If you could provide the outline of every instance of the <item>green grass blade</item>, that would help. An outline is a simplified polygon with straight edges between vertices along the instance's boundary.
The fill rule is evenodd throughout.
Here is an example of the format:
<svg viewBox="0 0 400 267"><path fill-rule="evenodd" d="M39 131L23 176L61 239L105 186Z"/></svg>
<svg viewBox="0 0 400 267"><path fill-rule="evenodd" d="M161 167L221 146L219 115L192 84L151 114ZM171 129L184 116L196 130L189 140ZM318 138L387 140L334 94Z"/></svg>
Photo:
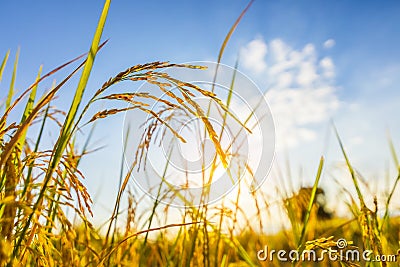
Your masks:
<svg viewBox="0 0 400 267"><path fill-rule="evenodd" d="M220 141L221 141L222 135L225 129L226 125L227 116L229 115L229 110L233 93L235 81L236 79L237 70L239 62L239 59L237 58L233 72L233 73L226 102L225 107L226 105L226 110L224 110L223 119L221 130L219 136ZM239 122L243 127L247 127L240 121Z"/></svg>
<svg viewBox="0 0 400 267"><path fill-rule="evenodd" d="M223 234L221 234L222 237L227 245L231 246L230 247L235 249L240 257L246 262L248 266L257 266L252 260L250 256L240 243L235 237L230 238ZM209 224L215 231L219 231L213 224Z"/></svg>
<svg viewBox="0 0 400 267"><path fill-rule="evenodd" d="M35 101L38 84L39 83L35 83L37 84L33 87L26 105L25 108L23 115L21 119L21 124L26 120L32 111L34 105L34 101ZM17 151L21 151L22 146L25 142L27 131L25 131L21 136L17 144ZM36 80L37 81L41 78L40 77L42 70L42 66L40 66L38 74Z"/></svg>
<svg viewBox="0 0 400 267"><path fill-rule="evenodd" d="M31 112L33 108L34 103L36 96L37 89L38 87L38 83L37 83L40 79L41 74L42 72L43 66L41 65L39 69L37 77L35 82L35 86L32 88L27 104L26 104L22 119L21 118L21 123L24 122Z"/></svg>
<svg viewBox="0 0 400 267"><path fill-rule="evenodd" d="M113 213L110 219L109 225L106 236L105 241L105 245L108 241L108 237L110 234L111 229L113 222L114 224L114 233L112 236L111 245L114 241L114 237L117 230L117 224L118 216L120 208L120 194L118 194L116 199ZM120 169L120 175L119 179L118 190L122 188L124 176L123 171L124 173L125 159L125 151L127 150L127 146L128 142L126 141L124 144L123 153L122 153ZM123 140L128 140L128 138L130 134L130 129L129 126L125 135L125 139Z"/></svg>
<svg viewBox="0 0 400 267"><path fill-rule="evenodd" d="M395 181L390 191L385 204L385 211L381 224L378 231L382 232L383 227L388 220L389 218L389 206L393 196L400 181L400 167L399 162L395 148L392 140L390 136L389 137L389 143L390 149L393 159L394 162L398 171L396 180Z"/></svg>
<svg viewBox="0 0 400 267"><path fill-rule="evenodd" d="M308 224L311 211L314 204L315 199L319 183L322 172L323 171L324 159L325 158L321 157L316 177L312 190L310 199L308 205L304 220L302 229L299 240L298 241L298 247L300 247L303 243L306 231L307 225Z"/></svg>
<svg viewBox="0 0 400 267"><path fill-rule="evenodd" d="M212 88L211 90L213 93L215 89L215 85L217 77L218 72L219 64L220 63L226 47L232 35L236 29L239 24L241 20L248 10L254 1L255 0L251 0L246 7L241 13L234 23L231 27L222 44L220 48L217 60L217 64L213 80ZM207 115L209 115L211 104L209 104L207 112Z"/></svg>
<svg viewBox="0 0 400 267"><path fill-rule="evenodd" d="M217 64L215 72L211 91L214 92L214 87L216 80L219 66L219 62L220 63L226 47L232 35L236 29L239 24L241 20L248 10L252 4L253 4L254 0L251 0L236 20L234 24L231 27L223 42L219 51L218 57L217 60ZM208 112L207 115L209 112L208 110Z"/></svg>
<svg viewBox="0 0 400 267"><path fill-rule="evenodd" d="M65 148L71 136L71 131L73 127L74 121L86 87L93 65L96 55L98 51L101 37L107 16L111 1L112 0L106 0L93 39L80 80L77 87L73 100L68 113L61 131L60 137L58 141L56 146L56 150L49 169L51 174L58 163Z"/></svg>
<svg viewBox="0 0 400 267"><path fill-rule="evenodd" d="M346 152L344 148L344 146L342 142L338 132L337 129L333 123L332 124L333 128L335 132L337 140L338 140L340 148L345 159L346 163L347 166L351 175L352 180L354 185L360 202L361 208L365 207L365 202L362 194L357 180L355 171L351 164Z"/></svg>
<svg viewBox="0 0 400 267"><path fill-rule="evenodd" d="M248 10L254 1L255 0L251 0L244 10L241 13L234 23L231 27L223 42L219 51L217 62L217 63L213 80L211 92L214 92L215 88L216 79L218 74L219 64L220 63L226 47L233 33L239 24L241 20ZM211 107L211 102L209 102L207 110L205 119L206 118L208 118L210 113ZM221 157L221 160L225 168L226 164L224 157ZM203 154L205 148L203 144L202 148ZM240 122L239 122L241 125L245 127L245 125ZM205 128L204 137L206 134L206 130ZM223 153L222 149L220 152ZM220 154L220 156L222 155L224 154ZM227 109L226 112L228 112ZM236 118L235 115L234 118Z"/></svg>
<svg viewBox="0 0 400 267"><path fill-rule="evenodd" d="M29 227L35 213L36 214L41 214L40 207L49 182L61 159L63 153L71 137L71 132L76 114L90 75L96 54L99 49L99 45L101 37L110 6L111 0L106 0L92 41L91 47L87 57L85 65L72 102L71 106L64 123L59 137L56 144L47 169L39 195L33 207L33 210L28 219L27 223L22 231L22 235L18 243L14 248L13 255L15 257L24 236Z"/></svg>
<svg viewBox="0 0 400 267"><path fill-rule="evenodd" d="M45 111L42 122L40 127L38 136L35 142L35 147L33 151L35 153L38 151L41 140L43 133L46 121L48 117L49 107L50 109L50 103L49 103ZM31 166L29 166L25 181L24 187L22 192L21 194L22 198L26 194L28 187L30 184L32 177L33 167Z"/></svg>
<svg viewBox="0 0 400 267"><path fill-rule="evenodd" d="M246 7L241 13L239 17L237 18L235 22L230 29L224 40L219 52L218 57L218 61L216 62L220 63L224 52L227 45L233 33L239 24L241 20L252 4L253 4L254 0L251 0Z"/></svg>
<svg viewBox="0 0 400 267"><path fill-rule="evenodd" d="M30 114L33 108L34 101L36 96L37 87L37 83L32 89L32 90L25 108L23 115L21 119L21 124L24 124L23 123ZM27 131L24 131L21 135L19 140L16 145L16 153L18 153L17 158L20 158L22 150L23 145L25 142ZM24 196L31 181L32 168L31 165L28 169L27 175L25 181L24 187L22 191L21 196ZM40 80L40 76L42 71L42 66L40 66L36 81ZM48 108L46 111L46 117L47 115ZM40 133L42 130L41 128ZM36 148L35 153L37 150ZM35 144L38 145L38 143Z"/></svg>
<svg viewBox="0 0 400 267"><path fill-rule="evenodd" d="M0 82L1 82L4 69L8 60L9 54L10 54L10 50L8 50L4 58L3 59L2 63L0 67Z"/></svg>
<svg viewBox="0 0 400 267"><path fill-rule="evenodd" d="M14 64L13 70L12 77L11 81L8 95L6 101L6 109L9 108L12 100L12 98L14 94L14 88L16 77L17 70L19 57L20 51L20 49L18 48L15 59Z"/></svg>

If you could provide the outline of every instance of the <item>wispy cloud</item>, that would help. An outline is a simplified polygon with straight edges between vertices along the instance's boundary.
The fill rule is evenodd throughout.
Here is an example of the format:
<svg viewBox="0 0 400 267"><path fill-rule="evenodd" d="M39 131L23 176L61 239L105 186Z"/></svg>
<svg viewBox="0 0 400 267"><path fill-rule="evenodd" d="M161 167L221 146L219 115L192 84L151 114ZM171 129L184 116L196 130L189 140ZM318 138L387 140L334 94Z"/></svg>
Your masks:
<svg viewBox="0 0 400 267"><path fill-rule="evenodd" d="M260 39L255 39L247 44L243 49L242 47L242 52L245 56L242 57L243 65L248 69L254 72L259 73L264 71L267 67L267 65L264 59L267 53L267 45Z"/></svg>
<svg viewBox="0 0 400 267"><path fill-rule="evenodd" d="M327 78L334 78L335 74L335 67L333 62L331 58L329 57L324 57L320 62L320 67L321 67L323 71L323 75Z"/></svg>
<svg viewBox="0 0 400 267"><path fill-rule="evenodd" d="M295 49L280 39L275 39L267 43L259 38L248 43L241 51L241 59L246 70L257 76L268 90L266 96L275 119L278 150L280 146L290 147L295 146L302 142L315 140L317 133L314 127L319 123L326 122L339 105L339 100L336 94L336 86L334 81L335 73L335 66L332 59L328 57L319 57L314 45L309 43L301 49Z"/></svg>
<svg viewBox="0 0 400 267"><path fill-rule="evenodd" d="M323 48L329 49L335 46L336 43L334 39L329 39L325 41L323 45L325 47Z"/></svg>

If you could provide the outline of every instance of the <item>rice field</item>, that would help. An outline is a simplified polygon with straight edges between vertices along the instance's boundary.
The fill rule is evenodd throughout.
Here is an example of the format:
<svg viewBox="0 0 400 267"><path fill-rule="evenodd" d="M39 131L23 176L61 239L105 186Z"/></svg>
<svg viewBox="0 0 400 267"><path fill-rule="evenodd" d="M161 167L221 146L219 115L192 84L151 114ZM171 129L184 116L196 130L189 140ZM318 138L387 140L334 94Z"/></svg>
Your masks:
<svg viewBox="0 0 400 267"><path fill-rule="evenodd" d="M398 173L389 179L383 205L378 206L377 197L368 188L368 184L356 170L340 137L340 132L332 122L332 131L341 150L344 166L352 185L351 189L337 184L340 193L336 201L347 208L349 216L343 217L326 208L325 188L320 187L320 180L325 167L323 157L317 162L314 183L307 186L292 186L292 190L277 188L281 200L272 203L267 194L261 190L251 191L252 206L256 210L255 214L247 213L246 207L241 205L241 192L249 188L246 179L236 181L235 199L223 198L212 204L209 184L218 169L226 169L230 162L237 161L238 166L252 173L251 168L242 161L240 155L229 150L222 141L223 131L230 126L225 121L234 121L242 131L250 133L254 130L245 119L236 117L230 108L230 99L235 90L234 76L227 94L221 97L212 88L205 88L170 75L165 69L169 68L203 72L205 66L162 62L139 63L104 80L103 85L95 91L86 91L87 84L96 57L101 57L100 50L107 49L107 42L101 39L111 1L106 0L89 51L45 73L39 68L36 81L21 93L15 95L14 88L15 77L18 67L18 52L13 63L9 51L5 53L0 68L0 83L5 66L14 66L7 97L1 107L3 111L0 122L0 266L400 266L400 220L397 208L391 202L399 196L400 165L395 147L388 137L392 163ZM92 221L92 196L85 186L85 179L90 179L90 174L80 171L80 161L96 152L89 146L90 136L83 146L76 146L76 136L81 131L95 131L94 125L111 116L131 111L138 112L147 116L131 163L121 177L116 177L115 182L120 185L112 214L101 226ZM211 170L200 169L202 189L195 201L168 183L166 177L159 177L160 187L151 188L154 197L150 206L143 206L146 195L138 195L131 185L132 174L139 169L146 170L146 159L150 149L169 134L180 142L187 142L176 127L179 118L178 113L200 119L203 135L207 137L216 155L211 162ZM72 78L79 78L69 110L61 110L53 105L53 101ZM118 84L146 82L166 97L161 98L153 91L146 92L116 91L112 89ZM36 94L43 81L68 68L74 69L43 95ZM43 134L49 122L56 123L56 143L51 147L43 147ZM267 220L274 220L274 210L279 210L287 224L273 233L266 232ZM250 6L251 1L228 32L219 52L218 64L231 36ZM217 107L225 123L218 130L209 117L211 104ZM98 102L115 103L115 108L98 109ZM179 199L182 208L172 207L173 199ZM197 102L199 96L207 100L208 107ZM128 204L126 208L119 206L123 200ZM90 95L89 100L84 99L83 94ZM153 108L156 103L161 104L159 109Z"/></svg>

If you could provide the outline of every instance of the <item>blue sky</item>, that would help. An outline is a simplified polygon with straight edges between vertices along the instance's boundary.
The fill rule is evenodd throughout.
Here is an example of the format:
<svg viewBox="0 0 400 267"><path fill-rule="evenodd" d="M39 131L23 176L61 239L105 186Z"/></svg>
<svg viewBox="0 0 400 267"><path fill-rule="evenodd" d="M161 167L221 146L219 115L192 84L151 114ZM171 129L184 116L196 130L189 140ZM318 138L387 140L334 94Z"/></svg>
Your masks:
<svg viewBox="0 0 400 267"><path fill-rule="evenodd" d="M325 152L331 166L342 160L332 134L328 135L330 118L334 119L355 163L378 183L385 171L384 167L391 164L385 130L390 130L396 144L399 144L400 125L398 118L400 71L400 3L396 1L262 1L255 2L243 19L228 46L222 62L231 66L241 54L240 70L254 80L263 92L269 90L270 104L277 125L278 141L277 160L289 157L295 170L304 167L304 173L298 179L308 181L315 171L319 156ZM220 46L228 30L247 3L243 1L124 1L114 0L111 6L103 37L111 39L97 58L87 91L88 96L111 76L132 65L159 60L179 62L215 60ZM0 4L0 23L2 31L0 46L0 57L11 49L10 63L19 46L21 50L16 87L20 92L34 80L39 65L44 63L44 69L48 70L88 50L102 6L102 1L20 1L2 0ZM116 180L109 177L117 177L120 158L122 115L100 123L95 139L97 144L107 146L103 150L84 162L83 166L87 171L87 184L94 196L108 196L96 206L107 210L115 195ZM66 108L74 87L73 82L60 94L59 106ZM7 90L12 67L9 63L0 86L0 97ZM310 74L311 80L296 81L298 73ZM278 78L293 79L293 83L277 83ZM279 68L291 61L295 66L288 69ZM322 88L327 88L322 98L318 92ZM325 183L328 187L331 182L327 177ZM284 58L277 58L280 50ZM42 90L49 88L50 81ZM292 60L297 55L302 59ZM110 165L103 168L105 161ZM275 65L276 72L271 71ZM311 106L317 109L306 109Z"/></svg>

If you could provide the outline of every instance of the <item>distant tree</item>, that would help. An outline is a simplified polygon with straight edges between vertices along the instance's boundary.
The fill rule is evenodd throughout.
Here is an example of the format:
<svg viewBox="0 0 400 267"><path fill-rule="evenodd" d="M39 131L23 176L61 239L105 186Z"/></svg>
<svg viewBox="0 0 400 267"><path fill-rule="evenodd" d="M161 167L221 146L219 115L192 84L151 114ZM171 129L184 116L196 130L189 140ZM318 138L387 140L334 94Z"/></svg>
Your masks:
<svg viewBox="0 0 400 267"><path fill-rule="evenodd" d="M301 187L299 191L290 198L285 199L285 205L289 212L294 212L297 221L304 221L311 196L312 191L312 187ZM321 188L317 188L316 196L314 200L314 206L312 211L315 215L318 220L327 220L333 218L333 213L326 209L326 198L324 190Z"/></svg>

